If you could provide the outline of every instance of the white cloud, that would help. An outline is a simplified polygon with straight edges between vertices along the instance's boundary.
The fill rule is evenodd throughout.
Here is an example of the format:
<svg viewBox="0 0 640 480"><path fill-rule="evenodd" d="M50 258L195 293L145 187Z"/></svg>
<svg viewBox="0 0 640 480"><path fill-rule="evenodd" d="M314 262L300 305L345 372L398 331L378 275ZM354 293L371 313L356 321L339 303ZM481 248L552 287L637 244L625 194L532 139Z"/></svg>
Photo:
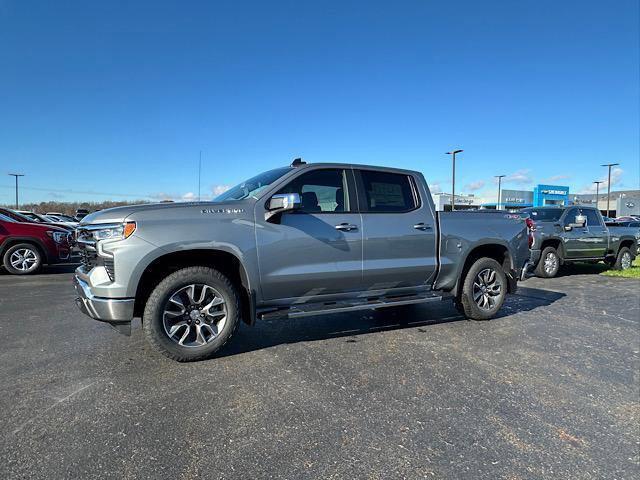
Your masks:
<svg viewBox="0 0 640 480"><path fill-rule="evenodd" d="M621 183L624 170L618 167L613 167L611 171L611 188ZM606 192L608 185L608 172L597 180L602 182L599 186L599 193ZM591 194L596 193L596 184L592 183L591 184L583 187L579 193L587 194Z"/></svg>
<svg viewBox="0 0 640 480"><path fill-rule="evenodd" d="M220 195L230 189L231 187L227 185L213 185L211 188L213 195L214 198Z"/></svg>
<svg viewBox="0 0 640 480"><path fill-rule="evenodd" d="M429 184L429 188L431 193L434 194L442 193L442 189L440 184L438 183L432 183L434 184Z"/></svg>
<svg viewBox="0 0 640 480"><path fill-rule="evenodd" d="M195 201L197 200L197 196L196 194L192 192L189 192L182 195L181 198L182 201L186 201L190 202Z"/></svg>
<svg viewBox="0 0 640 480"><path fill-rule="evenodd" d="M555 182L559 181L566 180L570 179L572 177L570 175L566 175L560 174L561 175L556 175L549 177L543 181L547 182Z"/></svg>
<svg viewBox="0 0 640 480"><path fill-rule="evenodd" d="M523 184L530 184L534 182L529 169L521 169L507 176L502 179L502 183L508 182L512 183Z"/></svg>
<svg viewBox="0 0 640 480"><path fill-rule="evenodd" d="M482 189L485 185L485 181L483 180L477 180L479 181L472 182L464 186L465 190L472 191L476 191Z"/></svg>

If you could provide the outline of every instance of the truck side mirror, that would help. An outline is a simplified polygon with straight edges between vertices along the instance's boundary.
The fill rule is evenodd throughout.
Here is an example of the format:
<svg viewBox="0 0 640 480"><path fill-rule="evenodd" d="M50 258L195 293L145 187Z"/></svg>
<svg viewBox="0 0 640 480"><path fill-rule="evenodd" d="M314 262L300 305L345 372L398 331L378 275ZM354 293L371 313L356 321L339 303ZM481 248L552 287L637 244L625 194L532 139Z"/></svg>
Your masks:
<svg viewBox="0 0 640 480"><path fill-rule="evenodd" d="M571 231L573 227L572 228L572 224L569 224L564 226L564 230L567 232Z"/></svg>
<svg viewBox="0 0 640 480"><path fill-rule="evenodd" d="M281 213L298 209L301 205L301 199L299 193L291 193L287 194L274 194L269 200L267 206L267 211L265 215L265 221L276 215Z"/></svg>

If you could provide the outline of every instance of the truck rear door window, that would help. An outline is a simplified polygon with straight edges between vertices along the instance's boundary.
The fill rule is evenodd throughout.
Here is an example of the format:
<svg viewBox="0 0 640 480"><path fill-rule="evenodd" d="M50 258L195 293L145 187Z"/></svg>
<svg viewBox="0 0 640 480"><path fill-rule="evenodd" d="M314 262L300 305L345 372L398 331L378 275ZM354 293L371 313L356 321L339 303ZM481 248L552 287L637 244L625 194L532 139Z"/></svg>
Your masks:
<svg viewBox="0 0 640 480"><path fill-rule="evenodd" d="M416 195L409 176L401 174L377 171L360 170L364 190L365 204L361 210L371 212L388 213L409 211L415 209L418 205Z"/></svg>
<svg viewBox="0 0 640 480"><path fill-rule="evenodd" d="M590 226L594 227L597 226L601 226L600 220L595 210L589 209L585 209L581 211L581 213L586 216L587 221L586 226Z"/></svg>

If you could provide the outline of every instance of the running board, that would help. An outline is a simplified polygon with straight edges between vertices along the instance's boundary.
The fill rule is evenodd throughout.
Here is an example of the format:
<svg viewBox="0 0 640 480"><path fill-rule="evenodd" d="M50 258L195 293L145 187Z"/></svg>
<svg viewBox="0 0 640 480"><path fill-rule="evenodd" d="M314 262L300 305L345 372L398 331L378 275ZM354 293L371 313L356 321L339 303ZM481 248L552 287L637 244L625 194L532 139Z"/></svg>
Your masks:
<svg viewBox="0 0 640 480"><path fill-rule="evenodd" d="M440 295L436 296L428 295L406 295L395 297L384 297L372 299L368 299L364 301L313 303L309 304L293 305L287 308L267 311L258 314L258 318L266 320L293 318L298 318L322 314L333 313L339 313L363 310L373 310L388 307L436 302L438 302L451 297L447 295Z"/></svg>

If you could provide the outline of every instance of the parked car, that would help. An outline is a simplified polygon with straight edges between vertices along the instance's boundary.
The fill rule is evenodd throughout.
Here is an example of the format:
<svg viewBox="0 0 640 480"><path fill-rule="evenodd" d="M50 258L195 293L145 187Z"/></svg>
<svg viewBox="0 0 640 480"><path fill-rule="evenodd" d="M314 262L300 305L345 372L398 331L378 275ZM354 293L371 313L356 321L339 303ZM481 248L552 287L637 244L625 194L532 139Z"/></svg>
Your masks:
<svg viewBox="0 0 640 480"><path fill-rule="evenodd" d="M614 222L619 223L623 222L627 222L638 221L638 219L632 216L623 216L615 218Z"/></svg>
<svg viewBox="0 0 640 480"><path fill-rule="evenodd" d="M78 222L71 217L62 215L44 214L44 218L48 219L53 222L67 226L73 228L77 227Z"/></svg>
<svg viewBox="0 0 640 480"><path fill-rule="evenodd" d="M605 223L609 227L629 227L636 228L640 227L640 221L636 220L632 221L610 222Z"/></svg>
<svg viewBox="0 0 640 480"><path fill-rule="evenodd" d="M64 228L65 230L72 231L74 228L51 220L43 216L36 214L33 212L18 211L6 208L0 207L0 213L15 220L19 222L36 223Z"/></svg>
<svg viewBox="0 0 640 480"><path fill-rule="evenodd" d="M80 221L86 216L90 213L88 209L77 209L75 214L74 219L79 222Z"/></svg>
<svg viewBox="0 0 640 480"><path fill-rule="evenodd" d="M499 311L507 293L513 292L529 261L527 228L520 216L499 211L436 212L425 178L416 171L342 164L308 164L297 161L290 166L265 172L220 195L214 202L157 204L112 208L86 216L77 230L77 240L85 258L74 277L78 306L86 315L113 324L121 333L130 333L131 318L142 316L146 338L158 351L175 360L186 361L209 357L230 340L241 319L252 325L256 319L292 318L336 312L383 308L451 299L466 317L478 320L490 319Z"/></svg>
<svg viewBox="0 0 640 480"><path fill-rule="evenodd" d="M71 251L70 243L71 235L67 230L49 225L34 223L20 222L10 217L0 213L0 257L5 268L11 274L21 275L35 273L44 264L53 264L69 260Z"/></svg>
<svg viewBox="0 0 640 480"><path fill-rule="evenodd" d="M561 265L565 263L603 261L615 269L623 270L629 268L637 254L640 235L638 228L617 227L612 234L597 208L587 207L549 207L532 207L523 209L522 213L528 215L533 222L536 239L532 253L532 257L539 257L534 271L539 277L550 278L556 276Z"/></svg>

